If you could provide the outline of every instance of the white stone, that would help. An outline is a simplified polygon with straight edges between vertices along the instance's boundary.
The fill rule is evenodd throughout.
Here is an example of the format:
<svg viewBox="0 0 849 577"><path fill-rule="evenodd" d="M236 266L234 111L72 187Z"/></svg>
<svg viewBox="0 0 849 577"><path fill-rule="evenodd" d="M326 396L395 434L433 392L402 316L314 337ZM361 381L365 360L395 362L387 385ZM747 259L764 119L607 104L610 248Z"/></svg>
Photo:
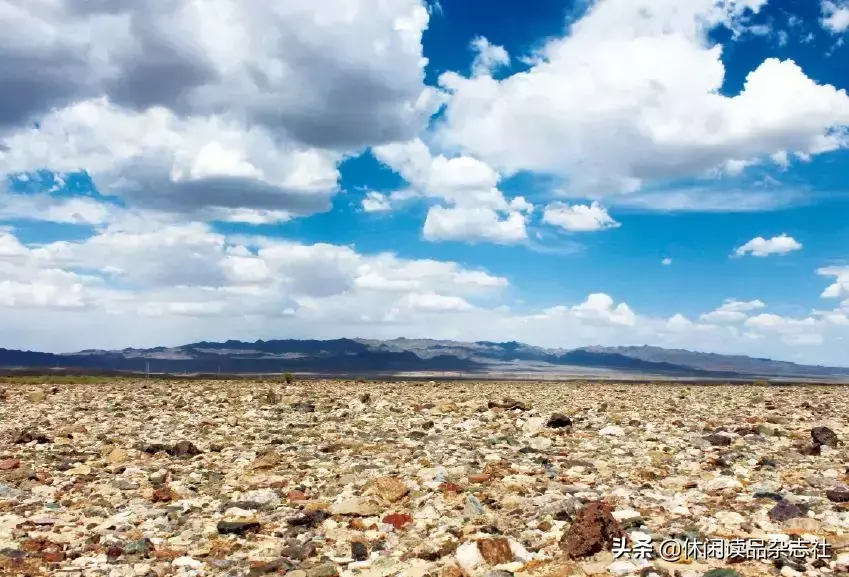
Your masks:
<svg viewBox="0 0 849 577"><path fill-rule="evenodd" d="M710 492L725 490L726 489L741 488L742 484L737 480L731 477L725 476L719 476L705 483L703 487L705 491Z"/></svg>
<svg viewBox="0 0 849 577"><path fill-rule="evenodd" d="M523 432L528 435L533 435L538 433L544 428L545 424L545 420L540 417L533 417L526 420L522 426Z"/></svg>
<svg viewBox="0 0 849 577"><path fill-rule="evenodd" d="M636 570L637 568L634 564L629 561L623 560L619 560L607 566L607 570L610 574L615 575L626 575Z"/></svg>
<svg viewBox="0 0 849 577"><path fill-rule="evenodd" d="M624 430L620 427L612 425L605 427L599 431L599 435L608 436L621 436L624 434Z"/></svg>
<svg viewBox="0 0 849 577"><path fill-rule="evenodd" d="M637 518L641 517L641 514L637 511L633 509L625 509L623 510L617 510L613 511L612 515L616 520L621 521Z"/></svg>
<svg viewBox="0 0 849 577"><path fill-rule="evenodd" d="M484 560L479 551L476 542L467 542L460 546L455 553L455 558L458 564L468 573L473 573L475 569L484 564Z"/></svg>
<svg viewBox="0 0 849 577"><path fill-rule="evenodd" d="M247 501L252 501L257 503L264 507L274 508L280 503L280 498L274 490L270 489L258 489L247 492L243 495L243 499Z"/></svg>

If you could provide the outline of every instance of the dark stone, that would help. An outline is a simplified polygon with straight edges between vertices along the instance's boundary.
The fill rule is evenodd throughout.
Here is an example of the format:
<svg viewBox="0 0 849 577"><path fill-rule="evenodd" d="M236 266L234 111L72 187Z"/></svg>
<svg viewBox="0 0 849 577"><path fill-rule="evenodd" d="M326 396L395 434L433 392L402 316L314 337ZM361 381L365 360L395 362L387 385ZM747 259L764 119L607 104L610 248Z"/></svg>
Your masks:
<svg viewBox="0 0 849 577"><path fill-rule="evenodd" d="M40 444L50 443L50 439L43 433L30 429L23 429L14 435L13 442L15 444L26 444L34 441Z"/></svg>
<svg viewBox="0 0 849 577"><path fill-rule="evenodd" d="M527 411L530 407L525 403L514 399L508 398L504 398L502 402L500 403L493 401L488 402L488 408L501 408L507 410L514 410Z"/></svg>
<svg viewBox="0 0 849 577"><path fill-rule="evenodd" d="M836 434L831 428L819 426L821 427L814 427L811 431L811 435L814 442L819 445L824 445L832 447L836 447L838 443L838 439Z"/></svg>
<svg viewBox="0 0 849 577"><path fill-rule="evenodd" d="M849 489L839 488L841 489L832 489L826 491L826 495L829 500L833 502L840 503L844 503L849 502Z"/></svg>
<svg viewBox="0 0 849 577"><path fill-rule="evenodd" d="M351 557L357 561L363 561L367 559L369 555L368 550L365 544L361 542L351 542Z"/></svg>
<svg viewBox="0 0 849 577"><path fill-rule="evenodd" d="M26 552L18 550L9 548L0 549L0 556L13 559L22 559L26 557Z"/></svg>
<svg viewBox="0 0 849 577"><path fill-rule="evenodd" d="M291 405L293 409L299 412L306 413L311 413L315 412L315 405L311 403L305 402L298 402Z"/></svg>
<svg viewBox="0 0 849 577"><path fill-rule="evenodd" d="M268 562L253 566L248 573L248 577L257 577L268 574L283 574L295 568L286 558L279 558Z"/></svg>
<svg viewBox="0 0 849 577"><path fill-rule="evenodd" d="M364 393L359 396L360 403L361 402L365 404L369 403L371 401L371 397L370 393Z"/></svg>
<svg viewBox="0 0 849 577"><path fill-rule="evenodd" d="M590 503L577 513L574 520L560 542L560 548L572 559L591 556L605 549L612 549L613 539L624 537L624 532L618 522L613 518L611 505L602 501L598 501Z"/></svg>
<svg viewBox="0 0 849 577"><path fill-rule="evenodd" d="M802 504L794 503L786 500L782 500L768 512L768 515L771 520L779 522L790 520L790 519L807 517L808 507Z"/></svg>
<svg viewBox="0 0 849 577"><path fill-rule="evenodd" d="M302 561L314 555L316 551L316 547L311 541L304 544L288 546L282 549L280 553L282 557L293 560Z"/></svg>
<svg viewBox="0 0 849 577"><path fill-rule="evenodd" d="M201 454L201 452L194 444L189 441L180 441L173 446L168 452L173 456L181 458L189 457Z"/></svg>
<svg viewBox="0 0 849 577"><path fill-rule="evenodd" d="M706 572L702 577L743 577L738 571L732 569L722 568L716 568L718 569L713 569Z"/></svg>
<svg viewBox="0 0 849 577"><path fill-rule="evenodd" d="M223 512L231 508L237 508L245 510L258 510L262 509L262 505L254 501L230 501L223 503L219 509L219 511Z"/></svg>
<svg viewBox="0 0 849 577"><path fill-rule="evenodd" d="M759 491L754 493L754 497L756 498L771 499L777 501L782 501L784 497L780 494L768 491Z"/></svg>
<svg viewBox="0 0 849 577"><path fill-rule="evenodd" d="M547 423L547 427L554 428L563 428L572 426L572 421L569 417L564 415L560 413L553 413Z"/></svg>
<svg viewBox="0 0 849 577"><path fill-rule="evenodd" d="M763 468L775 469L778 467L778 463L775 460L766 458L761 458L758 463L758 467Z"/></svg>
<svg viewBox="0 0 849 577"><path fill-rule="evenodd" d="M114 561L121 557L124 553L124 551L120 546L113 545L108 548L106 553L108 561Z"/></svg>
<svg viewBox="0 0 849 577"><path fill-rule="evenodd" d="M291 526L300 527L315 527L322 523L326 519L328 518L328 513L324 511L312 511L295 517L288 520L288 524Z"/></svg>
<svg viewBox="0 0 849 577"><path fill-rule="evenodd" d="M818 443L809 444L811 445L806 444L799 448L801 454L811 456L817 456L821 455L821 445L817 444Z"/></svg>
<svg viewBox="0 0 849 577"><path fill-rule="evenodd" d="M147 555L154 549L153 543L147 538L143 538L139 540L130 542L125 545L124 552L129 555L133 554L136 555Z"/></svg>
<svg viewBox="0 0 849 577"><path fill-rule="evenodd" d="M218 534L232 534L241 535L250 532L257 532L260 528L260 523L256 521L220 521L217 526Z"/></svg>
<svg viewBox="0 0 849 577"><path fill-rule="evenodd" d="M149 444L139 444L136 448L142 452L149 454L154 454L162 452L168 453L171 451L171 447L169 445L158 443L153 443Z"/></svg>
<svg viewBox="0 0 849 577"><path fill-rule="evenodd" d="M732 444L732 439L728 436L716 434L712 434L703 438L714 446L728 446Z"/></svg>

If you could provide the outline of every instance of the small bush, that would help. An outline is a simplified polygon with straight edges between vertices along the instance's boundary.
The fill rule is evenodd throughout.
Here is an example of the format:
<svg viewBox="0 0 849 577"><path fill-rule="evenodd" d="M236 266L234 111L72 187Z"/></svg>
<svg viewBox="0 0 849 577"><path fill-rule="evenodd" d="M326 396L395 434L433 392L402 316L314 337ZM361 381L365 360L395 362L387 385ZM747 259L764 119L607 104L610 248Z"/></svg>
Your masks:
<svg viewBox="0 0 849 577"><path fill-rule="evenodd" d="M286 372L283 374L283 378L286 384L290 384L292 383L294 379L294 375L290 372Z"/></svg>

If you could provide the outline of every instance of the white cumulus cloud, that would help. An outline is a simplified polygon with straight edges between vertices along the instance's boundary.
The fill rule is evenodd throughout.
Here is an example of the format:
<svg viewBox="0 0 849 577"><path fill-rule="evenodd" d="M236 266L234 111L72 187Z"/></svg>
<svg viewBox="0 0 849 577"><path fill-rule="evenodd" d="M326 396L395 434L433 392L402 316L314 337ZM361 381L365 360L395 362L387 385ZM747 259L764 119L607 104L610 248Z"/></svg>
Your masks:
<svg viewBox="0 0 849 577"><path fill-rule="evenodd" d="M739 256L751 255L757 257L764 257L772 255L785 255L791 252L799 250L803 248L802 244L786 234L782 234L768 239L761 237L756 237L735 249L734 255Z"/></svg>
<svg viewBox="0 0 849 577"><path fill-rule="evenodd" d="M558 203L549 204L544 210L543 221L571 232L591 232L620 227L620 223L616 221L608 214L607 210L596 202L587 205Z"/></svg>

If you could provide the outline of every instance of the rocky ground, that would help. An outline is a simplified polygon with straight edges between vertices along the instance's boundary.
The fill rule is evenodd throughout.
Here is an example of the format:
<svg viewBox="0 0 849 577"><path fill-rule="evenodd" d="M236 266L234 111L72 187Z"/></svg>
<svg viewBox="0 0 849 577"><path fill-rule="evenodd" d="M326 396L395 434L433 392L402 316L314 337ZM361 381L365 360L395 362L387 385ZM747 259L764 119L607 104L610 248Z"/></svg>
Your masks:
<svg viewBox="0 0 849 577"><path fill-rule="evenodd" d="M846 488L849 393L841 387L630 385L586 383L366 383L322 381L289 384L249 382L172 382L148 381L66 385L5 384L0 403L0 575L128 576L288 575L292 577L563 577L599 574L654 576L815 575L849 572L849 492ZM749 553L695 551L670 557L668 543L745 544ZM647 542L654 558L622 554L621 548ZM811 545L811 550L792 555L789 541ZM746 558L777 543L765 559Z"/></svg>

